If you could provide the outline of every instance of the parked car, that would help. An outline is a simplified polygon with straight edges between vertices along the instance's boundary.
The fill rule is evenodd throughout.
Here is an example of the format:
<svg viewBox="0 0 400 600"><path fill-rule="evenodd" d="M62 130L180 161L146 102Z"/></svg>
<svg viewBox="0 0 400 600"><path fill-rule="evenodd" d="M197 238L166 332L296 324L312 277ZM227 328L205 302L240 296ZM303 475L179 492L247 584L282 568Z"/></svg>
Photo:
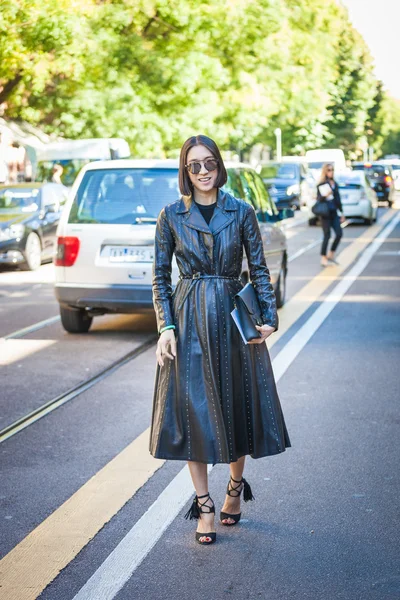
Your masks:
<svg viewBox="0 0 400 600"><path fill-rule="evenodd" d="M68 189L61 184L49 183L22 183L18 184L0 185L0 264L16 265L25 270L36 270L44 261L53 259L56 246L56 231L60 218L62 206L67 201Z"/></svg>
<svg viewBox="0 0 400 600"><path fill-rule="evenodd" d="M396 191L400 191L400 159L398 158L390 158L386 159L383 159L378 162L381 164L389 165L391 167L394 181L394 186Z"/></svg>
<svg viewBox="0 0 400 600"><path fill-rule="evenodd" d="M136 313L152 311L152 265L154 258L154 241L157 216L162 208L180 197L178 185L178 160L121 160L92 163L84 167L74 184L69 201L58 228L58 248L55 264L56 279L55 292L59 304L62 323L65 329L71 333L88 332L94 316L109 313ZM279 306L284 304L287 269L287 248L285 236L279 225L280 220L293 215L293 211L278 211L255 170L250 166L225 162L228 174L226 190L252 204L258 217L267 261ZM178 277L176 261L172 262L172 285L176 284ZM247 282L249 275L247 263L244 259L242 279Z"/></svg>
<svg viewBox="0 0 400 600"><path fill-rule="evenodd" d="M353 170L359 170L363 171L370 182L372 187L376 192L379 200L386 202L390 208L391 207L395 198L394 176L390 165L377 161L375 162L353 162L352 165Z"/></svg>
<svg viewBox="0 0 400 600"><path fill-rule="evenodd" d="M376 192L372 187L368 179L363 172L351 172L347 174L339 174L336 178L339 188L344 215L349 218L360 218L370 225L377 220L378 202L378 198Z"/></svg>
<svg viewBox="0 0 400 600"><path fill-rule="evenodd" d="M278 208L285 208L289 207L297 209L308 204L309 198L316 197L316 186L315 181L306 164L300 161L292 162L282 160L282 162L263 162L256 168L263 180L267 190L276 204Z"/></svg>

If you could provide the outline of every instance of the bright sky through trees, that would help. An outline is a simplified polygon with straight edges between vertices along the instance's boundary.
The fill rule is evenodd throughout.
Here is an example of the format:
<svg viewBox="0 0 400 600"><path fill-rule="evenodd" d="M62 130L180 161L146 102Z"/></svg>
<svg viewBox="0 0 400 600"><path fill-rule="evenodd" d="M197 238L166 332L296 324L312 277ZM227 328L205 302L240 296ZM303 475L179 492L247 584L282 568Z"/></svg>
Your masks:
<svg viewBox="0 0 400 600"><path fill-rule="evenodd" d="M378 78L382 80L390 93L400 100L400 77L397 65L400 55L400 0L356 0L342 0L343 4L348 8L351 21L363 36L369 47L376 64L375 72Z"/></svg>

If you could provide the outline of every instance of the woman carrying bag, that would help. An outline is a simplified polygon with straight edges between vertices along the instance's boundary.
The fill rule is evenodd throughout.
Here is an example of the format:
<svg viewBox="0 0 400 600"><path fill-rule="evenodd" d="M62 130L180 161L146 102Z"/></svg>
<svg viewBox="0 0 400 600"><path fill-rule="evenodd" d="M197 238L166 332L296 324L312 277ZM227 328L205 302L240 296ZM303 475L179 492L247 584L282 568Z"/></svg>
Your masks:
<svg viewBox="0 0 400 600"><path fill-rule="evenodd" d="M332 163L323 164L320 181L317 186L317 198L316 205L322 206L320 203L327 203L328 206L326 210L315 213L320 217L324 236L321 248L321 265L325 267L331 262L337 264L339 263L335 258L335 252L342 237L342 231L341 224L345 219L344 214L338 215L337 210L343 211L342 205L337 182L334 179L334 167ZM331 232L332 227L335 233L335 239L333 240L328 256L327 250Z"/></svg>
<svg viewBox="0 0 400 600"><path fill-rule="evenodd" d="M215 508L208 489L207 464L230 463L230 474L225 501L220 514L221 525L234 526L240 521L240 497L243 490L244 501L253 500L251 488L243 477L246 454L258 458L284 452L290 443L281 408L265 339L279 327L275 297L266 262L256 215L252 206L221 189L228 179L220 152L214 141L202 134L189 138L183 145L180 156L179 181L182 198L162 209L157 222L153 271L153 297L160 337L157 346L157 365L150 439L150 453L157 458L188 461L196 495L185 517L199 520L195 539L201 544L210 544L216 541L214 518ZM247 344L243 341L231 316L234 296L243 288L240 278L244 248L246 252L251 277L262 311L262 325L257 327L260 337ZM171 262L174 254L181 274L175 291L171 288Z"/></svg>

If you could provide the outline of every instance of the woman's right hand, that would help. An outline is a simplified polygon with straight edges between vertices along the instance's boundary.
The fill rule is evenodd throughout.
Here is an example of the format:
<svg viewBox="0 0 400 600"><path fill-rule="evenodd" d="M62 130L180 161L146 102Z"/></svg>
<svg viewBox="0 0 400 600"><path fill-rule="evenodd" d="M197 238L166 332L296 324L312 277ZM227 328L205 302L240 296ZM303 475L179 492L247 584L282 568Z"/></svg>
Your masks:
<svg viewBox="0 0 400 600"><path fill-rule="evenodd" d="M160 336L158 342L156 352L157 361L160 367L164 367L164 358L166 357L173 360L176 355L176 340L175 333L173 329L168 329L163 332Z"/></svg>

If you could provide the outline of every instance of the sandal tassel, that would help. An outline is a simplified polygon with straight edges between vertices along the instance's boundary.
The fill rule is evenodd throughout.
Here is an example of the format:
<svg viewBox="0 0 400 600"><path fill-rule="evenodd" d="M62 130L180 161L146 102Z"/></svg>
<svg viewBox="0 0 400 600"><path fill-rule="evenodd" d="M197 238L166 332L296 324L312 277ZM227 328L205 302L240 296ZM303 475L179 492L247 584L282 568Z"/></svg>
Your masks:
<svg viewBox="0 0 400 600"><path fill-rule="evenodd" d="M242 480L244 485L243 488L243 498L245 502L251 501L255 499L252 492L251 488L248 482L243 478Z"/></svg>
<svg viewBox="0 0 400 600"><path fill-rule="evenodd" d="M190 508L184 516L185 519L193 520L194 519L199 519L200 515L200 513L197 501L198 499L197 495L196 495L192 503Z"/></svg>

